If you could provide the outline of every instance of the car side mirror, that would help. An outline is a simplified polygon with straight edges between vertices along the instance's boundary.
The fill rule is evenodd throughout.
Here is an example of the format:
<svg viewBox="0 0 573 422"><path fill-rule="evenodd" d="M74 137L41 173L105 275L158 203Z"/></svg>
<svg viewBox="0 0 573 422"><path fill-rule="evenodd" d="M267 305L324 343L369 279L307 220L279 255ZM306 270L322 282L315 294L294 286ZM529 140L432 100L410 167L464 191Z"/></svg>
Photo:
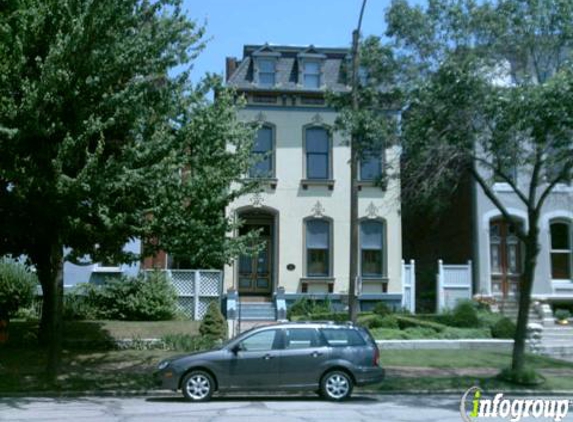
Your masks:
<svg viewBox="0 0 573 422"><path fill-rule="evenodd" d="M242 350L242 348L240 344L236 344L231 348L231 352L236 355L238 354L238 352Z"/></svg>

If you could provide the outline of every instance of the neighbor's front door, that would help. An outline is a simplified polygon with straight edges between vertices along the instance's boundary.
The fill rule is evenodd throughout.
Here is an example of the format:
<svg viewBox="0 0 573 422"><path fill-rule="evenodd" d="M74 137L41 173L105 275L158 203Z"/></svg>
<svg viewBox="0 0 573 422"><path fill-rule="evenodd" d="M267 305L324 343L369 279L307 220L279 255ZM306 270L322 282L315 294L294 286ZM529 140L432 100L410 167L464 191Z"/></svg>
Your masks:
<svg viewBox="0 0 573 422"><path fill-rule="evenodd" d="M262 226L258 226L262 234L258 241L261 242L261 249L255 255L242 255L239 260L239 294L270 294L272 285L272 253L271 246L272 244L270 235L264 236L265 232L270 234L270 227Z"/></svg>
<svg viewBox="0 0 573 422"><path fill-rule="evenodd" d="M503 220L496 220L491 222L490 227L490 241L492 290L493 296L510 297L515 297L519 291L519 287L522 270L521 244L510 224Z"/></svg>

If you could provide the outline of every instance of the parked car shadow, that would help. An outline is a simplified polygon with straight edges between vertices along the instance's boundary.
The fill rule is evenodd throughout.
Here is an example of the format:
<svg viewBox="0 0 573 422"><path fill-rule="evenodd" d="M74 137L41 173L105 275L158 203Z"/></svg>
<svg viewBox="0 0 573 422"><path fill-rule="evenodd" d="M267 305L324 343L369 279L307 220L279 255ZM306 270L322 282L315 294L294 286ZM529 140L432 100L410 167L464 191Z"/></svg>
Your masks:
<svg viewBox="0 0 573 422"><path fill-rule="evenodd" d="M253 394L249 395L230 394L216 395L212 397L211 402L237 402L260 401L304 401L309 402L313 401L320 402L329 402L317 395L312 394L304 395L299 394L297 395L292 394L284 395L259 395ZM148 402L175 403L185 403L194 404L190 402L179 396L164 396L162 397L149 397L144 400ZM365 404L371 403L373 404L378 402L379 400L374 397L361 395L353 395L351 398L339 403L357 403L359 402Z"/></svg>

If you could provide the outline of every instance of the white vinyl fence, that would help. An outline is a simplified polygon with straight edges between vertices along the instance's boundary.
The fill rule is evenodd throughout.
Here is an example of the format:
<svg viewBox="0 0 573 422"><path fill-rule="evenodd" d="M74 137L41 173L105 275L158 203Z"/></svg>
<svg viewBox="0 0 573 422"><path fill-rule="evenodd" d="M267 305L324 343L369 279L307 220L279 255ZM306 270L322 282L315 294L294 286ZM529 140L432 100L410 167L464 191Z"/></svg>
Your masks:
<svg viewBox="0 0 573 422"><path fill-rule="evenodd" d="M188 317L194 320L201 320L204 316L210 303L214 301L219 302L222 296L222 287L223 275L221 270L165 270L168 278L174 286L178 296L178 309Z"/></svg>
<svg viewBox="0 0 573 422"><path fill-rule="evenodd" d="M445 310L454 308L459 301L472 298L472 262L470 261L465 265L444 265L442 260L438 260L437 288L437 311L441 312Z"/></svg>
<svg viewBox="0 0 573 422"><path fill-rule="evenodd" d="M415 313L416 307L416 303L415 299L416 295L416 285L415 264L415 260L410 260L408 265L403 259L402 261L402 286L403 290L402 301L402 307L406 309L412 313Z"/></svg>

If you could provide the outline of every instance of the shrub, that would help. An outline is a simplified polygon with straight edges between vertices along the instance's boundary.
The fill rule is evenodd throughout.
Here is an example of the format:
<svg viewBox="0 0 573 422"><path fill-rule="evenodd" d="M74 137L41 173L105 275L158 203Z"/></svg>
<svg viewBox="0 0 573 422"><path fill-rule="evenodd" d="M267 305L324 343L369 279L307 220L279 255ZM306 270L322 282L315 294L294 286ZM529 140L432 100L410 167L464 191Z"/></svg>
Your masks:
<svg viewBox="0 0 573 422"><path fill-rule="evenodd" d="M502 317L491 329L492 337L499 339L511 339L515 337L516 326L514 322L510 319L506 317Z"/></svg>
<svg viewBox="0 0 573 422"><path fill-rule="evenodd" d="M397 319L399 327L404 330L408 328L414 328L418 327L423 328L428 328L438 332L444 331L447 327L445 325L433 322L416 319L415 317L400 315L395 316L396 320Z"/></svg>
<svg viewBox="0 0 573 422"><path fill-rule="evenodd" d="M313 313L307 316L303 316L301 320L320 321L326 321L343 322L348 321L348 313L336 313L328 312L326 313Z"/></svg>
<svg viewBox="0 0 573 422"><path fill-rule="evenodd" d="M93 320L98 318L98 309L96 305L97 287L86 283L82 283L75 286L72 291L64 295L63 312L63 316L64 320Z"/></svg>
<svg viewBox="0 0 573 422"><path fill-rule="evenodd" d="M391 314L393 312L392 311L388 305L384 302L379 302L374 306L373 311L374 313L383 317Z"/></svg>
<svg viewBox="0 0 573 422"><path fill-rule="evenodd" d="M532 369L528 368L522 370L518 372L510 368L505 368L498 376L499 379L515 384L521 385L532 386L539 385L544 383L546 379L543 375L539 374Z"/></svg>
<svg viewBox="0 0 573 422"><path fill-rule="evenodd" d="M85 287L86 300L96 308L97 317L107 319L156 321L173 319L176 314L176 293L173 287L164 274L159 272L154 272L150 274L133 277L122 276L118 279L107 280L102 286L93 286Z"/></svg>
<svg viewBox="0 0 573 422"><path fill-rule="evenodd" d="M478 339L491 338L492 336L490 328L463 328L447 327L443 332L439 333L439 339Z"/></svg>
<svg viewBox="0 0 573 422"><path fill-rule="evenodd" d="M224 340L227 336L227 330L226 321L221 312L219 304L216 302L211 302L204 316L199 329L200 334L205 337L215 340Z"/></svg>
<svg viewBox="0 0 573 422"><path fill-rule="evenodd" d="M361 316L357 318L357 323L362 326L366 328L381 328L382 326L382 322L383 318L379 315L367 315L365 316Z"/></svg>
<svg viewBox="0 0 573 422"><path fill-rule="evenodd" d="M409 327L404 330L407 339L433 339L437 338L437 333L434 329L426 327Z"/></svg>
<svg viewBox="0 0 573 422"><path fill-rule="evenodd" d="M566 309L557 309L555 312L555 318L560 321L567 320L569 319L571 315L569 311Z"/></svg>
<svg viewBox="0 0 573 422"><path fill-rule="evenodd" d="M455 307L452 313L452 324L457 327L466 328L477 328L479 325L479 321L476 306L472 301L466 300L458 303Z"/></svg>
<svg viewBox="0 0 573 422"><path fill-rule="evenodd" d="M483 328L487 328L491 329L499 320L503 318L503 315L499 314L500 313L495 313L488 311L478 311L478 314L479 326Z"/></svg>
<svg viewBox="0 0 573 422"><path fill-rule="evenodd" d="M308 316L312 314L331 313L331 308L329 299L324 300L322 301L306 297L302 297L296 301L288 308L287 313L287 318L291 320L291 317L300 316Z"/></svg>
<svg viewBox="0 0 573 422"><path fill-rule="evenodd" d="M17 312L19 308L23 308L30 305L35 295L38 282L36 275L30 271L27 266L8 257L0 258L0 320L5 319L7 320Z"/></svg>
<svg viewBox="0 0 573 422"><path fill-rule="evenodd" d="M166 348L169 350L185 352L192 352L212 349L214 345L214 340L210 337L186 335L182 334L169 334L162 337L161 339Z"/></svg>

